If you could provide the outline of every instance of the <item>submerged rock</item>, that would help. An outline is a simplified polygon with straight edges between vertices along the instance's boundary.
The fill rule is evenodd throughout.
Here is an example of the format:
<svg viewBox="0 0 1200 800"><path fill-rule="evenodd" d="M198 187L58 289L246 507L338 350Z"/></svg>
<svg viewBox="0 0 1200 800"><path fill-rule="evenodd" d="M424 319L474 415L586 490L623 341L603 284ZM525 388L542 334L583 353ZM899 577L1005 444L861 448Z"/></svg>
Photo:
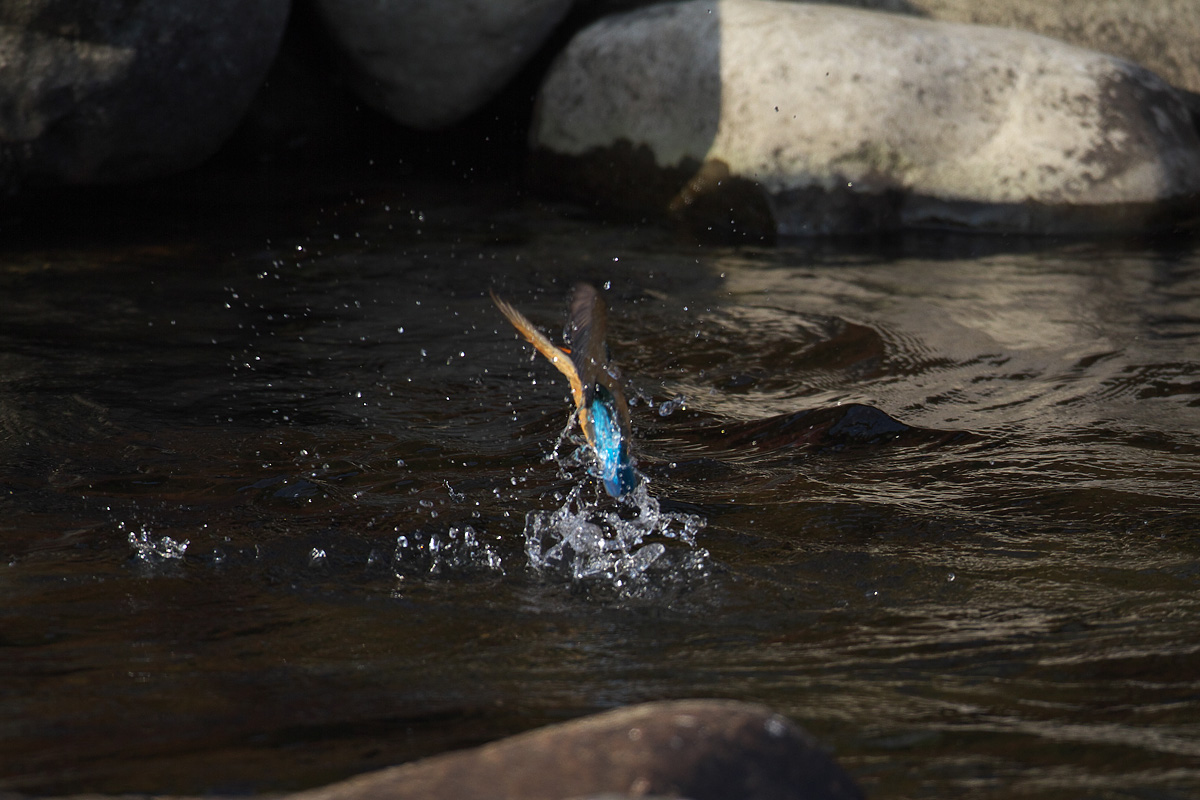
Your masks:
<svg viewBox="0 0 1200 800"><path fill-rule="evenodd" d="M890 446L930 448L978 443L984 439L981 435L965 430L919 428L906 424L875 407L856 403L848 403L843 405L811 409L749 421L730 421L663 431L653 437L660 442L684 444L692 457L727 459L732 455L742 455L751 451L784 455L798 450L804 453Z"/></svg>
<svg viewBox="0 0 1200 800"><path fill-rule="evenodd" d="M65 184L112 183L158 177L197 165L217 150L237 125L259 87L278 48L290 6L290 0L123 3L29 0L0 7L0 188L11 190L24 183Z"/></svg>
<svg viewBox="0 0 1200 800"><path fill-rule="evenodd" d="M422 129L439 129L460 121L488 101L526 63L569 9L573 0L472 0L449 3L430 0L384 3L373 0L317 0L320 11L351 65L354 88L366 101L404 125Z"/></svg>
<svg viewBox="0 0 1200 800"><path fill-rule="evenodd" d="M292 800L363 800L386 797L390 800L493 800L500 798L543 800L595 796L663 796L710 800L850 800L863 794L841 768L799 727L763 707L727 701L695 700L638 705L536 730L474 749L443 755L349 779L326 787L291 795Z"/></svg>
<svg viewBox="0 0 1200 800"><path fill-rule="evenodd" d="M857 232L945 226L1024 232L1079 232L1136 229L1193 214L1200 185L1200 135L1180 94L1155 75L1131 63L1026 32L925 20L833 6L748 0L661 5L598 21L575 37L543 83L531 137L535 180L546 189L616 208L673 215L701 230L767 236Z"/></svg>

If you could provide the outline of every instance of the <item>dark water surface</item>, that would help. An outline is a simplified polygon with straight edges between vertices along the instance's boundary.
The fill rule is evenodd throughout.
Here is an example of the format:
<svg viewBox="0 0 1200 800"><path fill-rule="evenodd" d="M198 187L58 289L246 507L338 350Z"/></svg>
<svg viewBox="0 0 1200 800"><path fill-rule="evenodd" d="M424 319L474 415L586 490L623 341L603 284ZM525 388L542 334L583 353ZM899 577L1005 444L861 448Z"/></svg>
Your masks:
<svg viewBox="0 0 1200 800"><path fill-rule="evenodd" d="M419 200L385 187L260 218L257 210L170 226L7 246L0 268L0 789L27 793L266 792L300 788L630 702L711 695L765 703L789 714L828 744L874 798L1183 798L1200 796L1200 250L1176 243L951 241L740 248L692 244L659 230L601 223L495 192ZM632 382L640 465L669 522L634 544L657 544L647 566L576 578L569 562L538 564L555 537L545 521L575 495L566 517L630 517L592 487L560 434L568 420L567 385L511 331L485 294L490 285L556 336L572 281L610 282L610 346ZM950 432L811 438L784 414L868 404L911 426ZM545 536L527 553L527 532Z"/></svg>

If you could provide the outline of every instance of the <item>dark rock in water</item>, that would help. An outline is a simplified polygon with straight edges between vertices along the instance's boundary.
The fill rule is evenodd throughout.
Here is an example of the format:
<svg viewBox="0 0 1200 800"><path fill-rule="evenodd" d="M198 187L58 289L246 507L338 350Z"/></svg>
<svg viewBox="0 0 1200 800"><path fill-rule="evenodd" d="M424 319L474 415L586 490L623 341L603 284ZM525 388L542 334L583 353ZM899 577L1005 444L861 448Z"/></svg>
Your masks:
<svg viewBox="0 0 1200 800"><path fill-rule="evenodd" d="M105 184L155 178L195 166L214 153L238 125L276 54L290 7L290 0L217 0L201 3L179 0L144 3L30 1L0 5L0 188L11 191L25 184Z"/></svg>
<svg viewBox="0 0 1200 800"><path fill-rule="evenodd" d="M883 438L911 432L915 429L870 406L855 404L851 404L840 419L828 429L828 435L853 441L873 442Z"/></svg>
<svg viewBox="0 0 1200 800"><path fill-rule="evenodd" d="M939 430L914 427L899 421L879 409L863 404L847 404L833 407L809 410L748 422L709 426L684 432L672 431L671 438L681 437L702 442L726 450L754 449L768 451L791 448L838 449L850 446L876 446L886 444L915 445L933 445L979 441L979 435L967 431Z"/></svg>
<svg viewBox="0 0 1200 800"><path fill-rule="evenodd" d="M845 800L864 797L848 775L802 729L764 707L727 701L693 700L633 706L525 733L471 750L443 755L360 776L318 789L291 795L292 800L493 800L503 798L534 800L612 796L662 796L709 800Z"/></svg>
<svg viewBox="0 0 1200 800"><path fill-rule="evenodd" d="M939 228L1031 233L1095 233L1169 227L1195 222L1200 210L1200 138L1187 97L1141 66L1027 32L930 20L812 3L723 0L664 4L600 20L576 35L543 82L531 136L533 179L546 191L629 212L678 219L699 232L761 238Z"/></svg>

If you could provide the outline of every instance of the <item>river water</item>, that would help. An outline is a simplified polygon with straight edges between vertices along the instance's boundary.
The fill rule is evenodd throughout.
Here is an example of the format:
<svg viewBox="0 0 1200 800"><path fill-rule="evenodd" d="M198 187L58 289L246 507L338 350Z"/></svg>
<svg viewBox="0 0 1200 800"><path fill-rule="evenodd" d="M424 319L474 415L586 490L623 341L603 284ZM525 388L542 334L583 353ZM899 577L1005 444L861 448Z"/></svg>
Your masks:
<svg viewBox="0 0 1200 800"><path fill-rule="evenodd" d="M0 262L0 789L25 793L255 793L301 788L631 702L710 695L764 703L788 714L820 738L874 798L1182 798L1200 795L1200 244L1186 241L1042 241L938 236L737 247L698 242L652 226L607 223L492 186L435 188L385 183L267 203L220 198L158 207L93 208L55 236L12 236ZM607 287L611 350L631 383L637 456L649 493L622 507L597 490L576 451L566 383L513 332L486 294L491 287L556 337L573 281Z"/></svg>

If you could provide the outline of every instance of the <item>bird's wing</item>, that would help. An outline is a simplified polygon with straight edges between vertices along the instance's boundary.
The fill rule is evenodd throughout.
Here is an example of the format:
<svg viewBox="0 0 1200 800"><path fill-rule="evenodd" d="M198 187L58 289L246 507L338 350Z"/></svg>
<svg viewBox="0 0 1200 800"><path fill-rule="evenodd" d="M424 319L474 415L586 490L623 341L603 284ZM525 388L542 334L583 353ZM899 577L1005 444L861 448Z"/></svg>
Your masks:
<svg viewBox="0 0 1200 800"><path fill-rule="evenodd" d="M583 385L585 405L590 405L595 385L602 380L601 375L607 366L606 338L606 306L602 297L592 285L580 282L574 288L569 306L569 314L564 336L571 348L571 357Z"/></svg>
<svg viewBox="0 0 1200 800"><path fill-rule="evenodd" d="M583 386L584 407L590 407L595 397L597 385L605 387L609 392L622 434L628 438L630 429L630 415L627 403L620 386L619 374L609 362L606 340L607 315L606 304L601 293L588 283L577 283L570 299L569 314L565 335L571 348L571 356Z"/></svg>

